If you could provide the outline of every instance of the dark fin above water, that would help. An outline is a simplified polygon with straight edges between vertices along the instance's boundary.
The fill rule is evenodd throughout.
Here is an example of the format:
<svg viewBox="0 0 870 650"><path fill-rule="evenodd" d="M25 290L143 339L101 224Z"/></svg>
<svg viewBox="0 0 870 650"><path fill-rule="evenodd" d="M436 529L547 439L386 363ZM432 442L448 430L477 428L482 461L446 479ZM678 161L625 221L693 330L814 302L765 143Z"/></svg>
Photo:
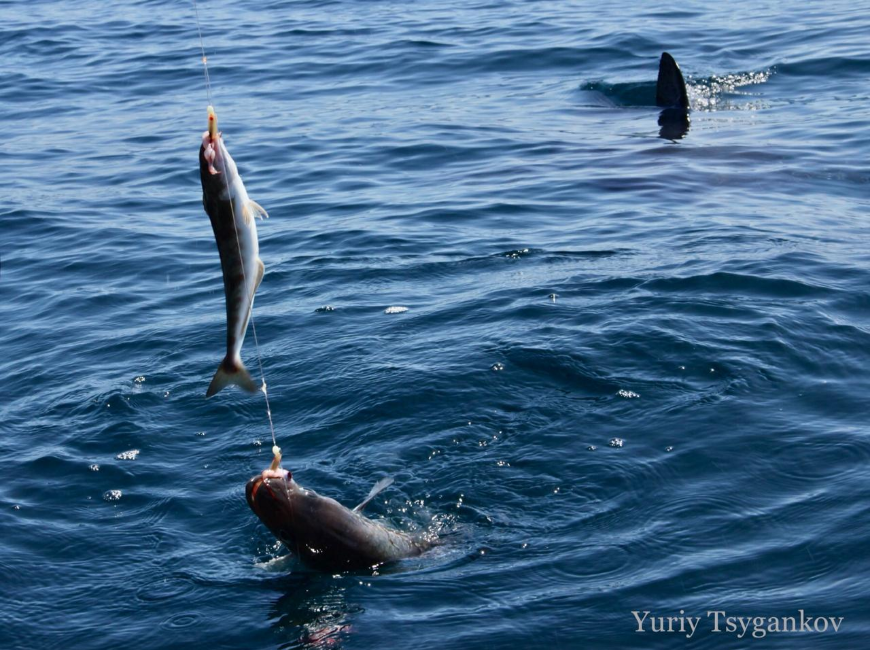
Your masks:
<svg viewBox="0 0 870 650"><path fill-rule="evenodd" d="M689 109L689 103L684 79L680 69L673 57L665 51L661 56L656 91L656 103L658 107Z"/></svg>
<svg viewBox="0 0 870 650"><path fill-rule="evenodd" d="M378 494L391 485L395 480L391 477L387 477L377 482L370 491L365 500L354 508L352 512L360 513L371 500L375 498Z"/></svg>
<svg viewBox="0 0 870 650"><path fill-rule="evenodd" d="M239 358L232 360L228 356L220 364L209 386L205 398L209 398L216 394L229 385L237 385L248 392L253 393L257 392L259 388Z"/></svg>

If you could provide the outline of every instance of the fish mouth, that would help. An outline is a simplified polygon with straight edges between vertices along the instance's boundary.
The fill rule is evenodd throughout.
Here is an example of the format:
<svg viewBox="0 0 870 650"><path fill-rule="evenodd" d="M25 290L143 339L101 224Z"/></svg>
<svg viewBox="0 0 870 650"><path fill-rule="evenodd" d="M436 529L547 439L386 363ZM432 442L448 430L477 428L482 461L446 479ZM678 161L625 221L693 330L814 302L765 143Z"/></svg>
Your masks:
<svg viewBox="0 0 870 650"><path fill-rule="evenodd" d="M217 175L221 174L223 170L224 148L222 140L222 133L218 131L216 114L212 106L208 106L208 126L202 137L202 155L207 165L208 171L210 175Z"/></svg>
<svg viewBox="0 0 870 650"><path fill-rule="evenodd" d="M246 499L250 508L267 527L273 528L273 524L279 524L290 507L289 498L289 484L292 480L290 472L281 468L274 470L268 469L250 479L246 486Z"/></svg>

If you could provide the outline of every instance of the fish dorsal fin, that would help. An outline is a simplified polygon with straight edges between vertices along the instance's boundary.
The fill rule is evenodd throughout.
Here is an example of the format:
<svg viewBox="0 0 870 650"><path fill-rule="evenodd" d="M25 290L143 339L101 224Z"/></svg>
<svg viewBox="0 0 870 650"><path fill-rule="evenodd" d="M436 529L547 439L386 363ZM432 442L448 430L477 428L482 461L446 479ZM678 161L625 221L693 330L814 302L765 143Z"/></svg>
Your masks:
<svg viewBox="0 0 870 650"><path fill-rule="evenodd" d="M365 500L358 505L353 510L354 513L361 513L365 506L381 492L392 484L395 480L391 477L387 477L380 480L373 486Z"/></svg>
<svg viewBox="0 0 870 650"><path fill-rule="evenodd" d="M260 205L256 202L250 199L249 198L248 205L251 210L255 214L261 219L265 218L269 218L267 211Z"/></svg>
<svg viewBox="0 0 870 650"><path fill-rule="evenodd" d="M656 105L660 107L689 109L689 102L684 79L680 69L673 57L665 51L661 56L656 91Z"/></svg>

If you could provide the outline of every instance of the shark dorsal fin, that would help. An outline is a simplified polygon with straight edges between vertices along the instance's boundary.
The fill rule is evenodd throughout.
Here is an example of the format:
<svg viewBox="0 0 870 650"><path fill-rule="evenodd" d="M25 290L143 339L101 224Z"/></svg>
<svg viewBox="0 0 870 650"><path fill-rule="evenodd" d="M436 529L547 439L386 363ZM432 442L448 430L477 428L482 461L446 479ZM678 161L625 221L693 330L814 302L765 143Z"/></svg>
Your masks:
<svg viewBox="0 0 870 650"><path fill-rule="evenodd" d="M656 89L656 105L660 107L689 109L689 102L684 79L680 69L673 57L665 51L661 56Z"/></svg>
<svg viewBox="0 0 870 650"><path fill-rule="evenodd" d="M365 506L381 492L392 484L395 480L391 477L387 477L380 480L373 486L365 500L358 505L353 510L354 513L361 513Z"/></svg>

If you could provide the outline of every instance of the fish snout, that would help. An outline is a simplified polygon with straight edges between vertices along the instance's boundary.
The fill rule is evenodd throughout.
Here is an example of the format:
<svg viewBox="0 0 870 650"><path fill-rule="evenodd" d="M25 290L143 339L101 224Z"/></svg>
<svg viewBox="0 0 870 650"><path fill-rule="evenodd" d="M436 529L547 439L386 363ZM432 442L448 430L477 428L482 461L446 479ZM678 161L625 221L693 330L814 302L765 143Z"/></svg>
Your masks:
<svg viewBox="0 0 870 650"><path fill-rule="evenodd" d="M219 176L224 170L224 157L221 152L222 146L221 136L219 132L212 138L209 131L203 133L201 152L201 158L205 161L209 176Z"/></svg>
<svg viewBox="0 0 870 650"><path fill-rule="evenodd" d="M216 114L212 106L208 106L208 115L207 130L203 133L202 140L202 156L207 165L208 173L212 176L220 175L224 170L224 161L227 157L225 149L222 140L222 134L218 131Z"/></svg>
<svg viewBox="0 0 870 650"><path fill-rule="evenodd" d="M281 521L282 517L290 508L289 498L291 475L287 470L280 469L275 471L267 470L249 480L246 486L246 499L253 512L269 527L275 522Z"/></svg>
<svg viewBox="0 0 870 650"><path fill-rule="evenodd" d="M246 499L250 508L256 513L257 511L256 502L257 495L262 487L264 479L260 476L254 476L246 483Z"/></svg>

